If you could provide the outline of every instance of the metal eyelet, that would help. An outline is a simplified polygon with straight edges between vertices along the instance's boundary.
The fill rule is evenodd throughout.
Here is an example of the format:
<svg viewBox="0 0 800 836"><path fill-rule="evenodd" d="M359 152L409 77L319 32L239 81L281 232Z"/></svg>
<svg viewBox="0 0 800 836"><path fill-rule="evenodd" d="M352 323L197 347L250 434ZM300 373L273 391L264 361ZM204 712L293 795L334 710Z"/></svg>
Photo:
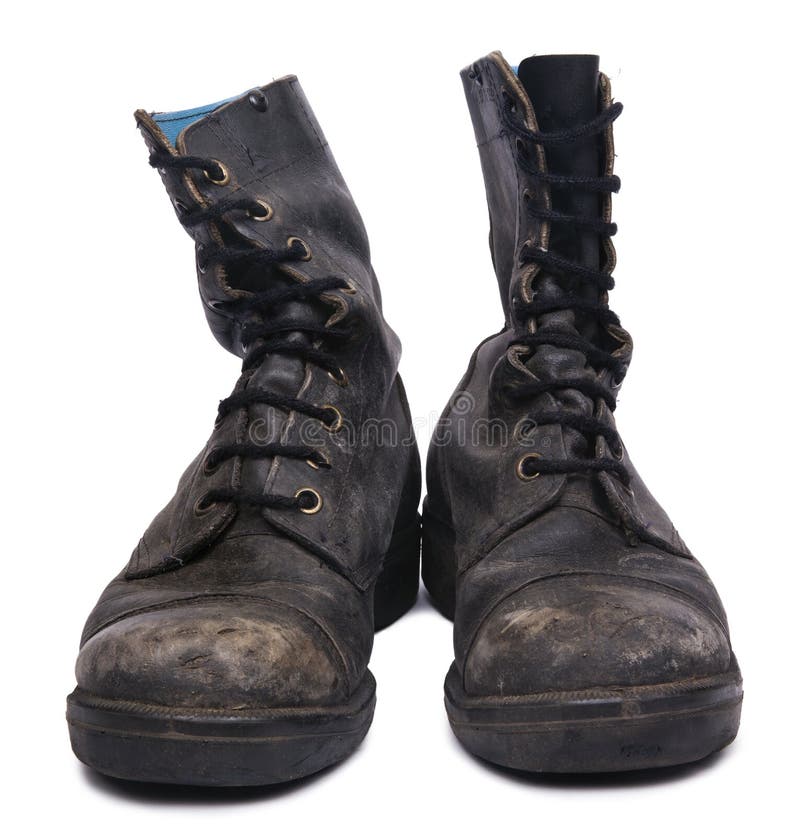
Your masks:
<svg viewBox="0 0 800 836"><path fill-rule="evenodd" d="M263 214L259 215L254 213L253 210L248 210L247 215L249 219L258 222L262 222L269 221L274 215L274 211L272 207L264 201L257 198L254 202L260 206L263 210Z"/></svg>
<svg viewBox="0 0 800 836"><path fill-rule="evenodd" d="M296 236L292 236L287 239L287 247L292 248L296 243L304 247L305 253L300 260L305 261L311 260L312 255L311 250L307 243L302 239Z"/></svg>
<svg viewBox="0 0 800 836"><path fill-rule="evenodd" d="M261 89L254 89L249 93L248 98L249 104L256 110L260 112L265 112L268 106L268 99Z"/></svg>
<svg viewBox="0 0 800 836"><path fill-rule="evenodd" d="M525 162L528 162L530 158L529 150L525 142L521 138L517 137L515 141L516 152L518 159L519 159Z"/></svg>
<svg viewBox="0 0 800 836"><path fill-rule="evenodd" d="M230 175L226 165L215 159L211 161L218 168L221 173L221 177L215 178L208 170L204 169L204 174L207 180L213 184L219 186L227 185L230 181Z"/></svg>
<svg viewBox="0 0 800 836"><path fill-rule="evenodd" d="M348 385L349 381L347 373L339 366L335 372L329 371L327 373L329 378L339 385L341 387L345 387Z"/></svg>
<svg viewBox="0 0 800 836"><path fill-rule="evenodd" d="M309 487L305 487L298 490L295 494L295 498L302 502L305 497L309 498L314 503L307 507L300 506L301 512L305 514L315 514L319 512L323 505L323 501L321 495L315 490Z"/></svg>
<svg viewBox="0 0 800 836"><path fill-rule="evenodd" d="M477 63L473 63L470 67L468 73L468 77L481 87L483 82L481 69Z"/></svg>
<svg viewBox="0 0 800 836"><path fill-rule="evenodd" d="M210 512L216 505L216 501L208 501L208 494L203 494L195 501L193 509L195 516L201 517Z"/></svg>
<svg viewBox="0 0 800 836"><path fill-rule="evenodd" d="M322 423L328 432L334 433L340 430L343 425L343 418L342 414L335 406L328 404L323 404L321 409L334 413L334 420L330 422L323 420Z"/></svg>
<svg viewBox="0 0 800 836"><path fill-rule="evenodd" d="M618 448L615 449L611 444L607 444L610 452L614 459L618 461L622 461L625 453L624 448L620 441Z"/></svg>
<svg viewBox="0 0 800 836"><path fill-rule="evenodd" d="M512 113L517 113L517 104L516 100L509 92L504 86L501 90L501 95L504 100L509 103L509 108Z"/></svg>
<svg viewBox="0 0 800 836"><path fill-rule="evenodd" d="M308 466L315 470L319 470L321 466L328 467L330 466L330 461L326 454L319 452L318 455L324 460L324 464L320 464L320 463L309 458L305 460Z"/></svg>
<svg viewBox="0 0 800 836"><path fill-rule="evenodd" d="M542 455L538 453L529 453L519 459L519 460L516 466L516 475L523 481L531 481L539 476L539 472L527 473L525 469L526 462L542 458Z"/></svg>
<svg viewBox="0 0 800 836"><path fill-rule="evenodd" d="M212 448L205 457L203 464L203 471L204 475L209 476L213 475L218 470L222 463L222 460L213 461L215 450Z"/></svg>
<svg viewBox="0 0 800 836"><path fill-rule="evenodd" d="M613 376L610 382L611 389L615 390L620 388L624 379L618 379Z"/></svg>

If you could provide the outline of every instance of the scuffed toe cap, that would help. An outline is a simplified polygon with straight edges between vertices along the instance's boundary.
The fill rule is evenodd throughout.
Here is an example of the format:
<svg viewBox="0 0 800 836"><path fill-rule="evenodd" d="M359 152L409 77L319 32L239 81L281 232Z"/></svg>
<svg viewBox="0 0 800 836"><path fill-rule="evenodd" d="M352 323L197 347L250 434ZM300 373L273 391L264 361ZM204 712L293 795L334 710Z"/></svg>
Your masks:
<svg viewBox="0 0 800 836"><path fill-rule="evenodd" d="M331 705L347 698L347 684L343 660L328 636L310 617L294 609L269 602L207 601L140 613L118 620L89 639L81 650L76 667L78 687L99 697L178 707L237 709L244 708Z"/></svg>
<svg viewBox="0 0 800 836"><path fill-rule="evenodd" d="M613 686L653 685L724 673L731 663L730 643L721 624L702 606L667 588L632 580L581 576L559 577L534 582L508 597L485 618L474 638L464 665L464 687L469 694L506 696Z"/></svg>

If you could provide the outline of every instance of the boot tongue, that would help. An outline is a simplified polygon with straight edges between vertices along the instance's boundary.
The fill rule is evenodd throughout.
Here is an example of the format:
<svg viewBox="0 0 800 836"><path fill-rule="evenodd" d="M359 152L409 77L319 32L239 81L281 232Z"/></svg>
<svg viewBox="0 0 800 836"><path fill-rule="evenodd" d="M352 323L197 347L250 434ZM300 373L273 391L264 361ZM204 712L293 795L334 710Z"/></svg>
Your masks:
<svg viewBox="0 0 800 836"><path fill-rule="evenodd" d="M216 126L208 127L208 120L223 106L240 99L239 95L224 100L179 111L149 113L171 147L202 157L216 157L220 152L218 135L223 132ZM296 397L305 376L305 361L285 353L268 354L255 369L245 386L264 388L288 398ZM291 287L297 284L275 266L251 265L227 267L226 282L233 288L257 293ZM330 311L321 302L297 301L282 304L278 311L267 312L276 320L283 322L297 322L322 327L330 315ZM250 413L262 421L259 430L259 444L274 443L284 430L283 414L264 406L250 406ZM251 154L265 151L258 144L269 144L277 132L263 131L257 134L245 125L249 132L239 138L251 161ZM256 491L263 489L263 474L260 467L249 464L241 469L242 489ZM312 337L299 330L283 332L281 338L310 348ZM229 134L242 129L241 124L256 111L248 106L236 117L232 117L227 129ZM220 223L219 230L225 244L232 247L244 246L238 235ZM274 160L280 152L292 155L297 153L288 142L268 147ZM255 173L245 169L239 180L253 179ZM282 91L273 89L273 98L277 99ZM289 126L293 126L290 110L287 119ZM250 321L257 325L260 320L255 315ZM319 136L309 127L317 142Z"/></svg>
<svg viewBox="0 0 800 836"><path fill-rule="evenodd" d="M544 131L550 131L571 127L591 119L597 114L598 105L599 57L592 55L550 55L530 57L521 62L517 71L519 79L533 104L540 129Z"/></svg>
<svg viewBox="0 0 800 836"><path fill-rule="evenodd" d="M584 125L596 117L599 107L599 59L595 56L539 56L525 59L518 68L518 76L531 102L539 130L545 133L561 131ZM590 136L579 141L544 146L548 172L558 175L598 177L602 172L605 151L602 136ZM596 270L600 264L601 243L598 234L564 222L552 222L550 228L549 249L557 255ZM560 380L594 376L581 352L543 344L534 353L525 365L539 378ZM551 208L558 213L599 219L602 212L602 198L596 193L574 188L550 188ZM536 295L542 301L563 296L564 292L594 302L598 301L599 290L571 275L554 275L544 271L535 280ZM582 323L573 310L563 310L538 317L540 330L582 335L593 341L596 335L596 324ZM562 407L588 415L593 414L593 401L575 390L565 389L557 395ZM584 436L572 430L565 430L564 440L568 453L578 456L591 455Z"/></svg>
<svg viewBox="0 0 800 836"><path fill-rule="evenodd" d="M548 133L572 128L585 124L597 116L599 105L598 89L599 75L599 58L593 55L552 55L527 58L519 65L518 76L531 101L540 131ZM602 173L602 135L595 135L579 141L545 147L548 171L556 174L596 177ZM600 243L596 234L583 232L562 222L551 226L550 249L565 257L578 261L588 267L598 268L600 256ZM597 193L559 188L551 190L552 208L562 213L599 217L601 213L601 198Z"/></svg>

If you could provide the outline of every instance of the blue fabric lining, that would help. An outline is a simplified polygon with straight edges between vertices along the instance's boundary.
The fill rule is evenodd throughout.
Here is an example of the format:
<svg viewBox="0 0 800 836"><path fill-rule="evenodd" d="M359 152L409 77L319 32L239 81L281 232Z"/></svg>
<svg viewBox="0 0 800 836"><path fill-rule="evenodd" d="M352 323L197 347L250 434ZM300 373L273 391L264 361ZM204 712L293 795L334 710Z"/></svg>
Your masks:
<svg viewBox="0 0 800 836"><path fill-rule="evenodd" d="M186 127L225 104L233 100L233 97L215 103L180 111L157 113L151 114L154 120L159 126L170 143L174 145L180 132Z"/></svg>

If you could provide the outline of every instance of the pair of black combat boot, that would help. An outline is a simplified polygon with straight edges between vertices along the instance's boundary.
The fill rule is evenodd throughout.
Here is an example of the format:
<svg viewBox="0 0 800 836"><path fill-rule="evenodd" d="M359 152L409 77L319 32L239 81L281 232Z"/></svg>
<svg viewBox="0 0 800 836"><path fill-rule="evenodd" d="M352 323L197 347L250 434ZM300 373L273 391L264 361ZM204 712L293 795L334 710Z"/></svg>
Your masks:
<svg viewBox="0 0 800 836"><path fill-rule="evenodd" d="M77 688L67 701L72 745L79 759L105 774L142 781L225 786L283 782L319 771L352 753L367 732L375 706L375 681L367 667L375 632L412 607L419 587L420 467L404 387L397 373L400 343L385 321L362 221L296 78L288 77L229 101L181 113L136 113L138 124L182 224L195 240L200 295L211 330L224 347L242 358L242 373L230 396L221 401L211 436L88 619L77 664ZM614 426L615 400L631 358L631 339L607 304L615 260L610 195L618 190L611 127L620 112L595 56L529 57L515 70L494 52L461 74L483 164L491 226L490 242L505 318L504 329L479 345L436 430L428 459L422 534L422 576L434 602L455 624L455 660L445 680L446 709L454 732L470 751L496 764L528 771L577 772L629 770L693 762L728 744L737 732L743 690L722 606L710 580L640 479Z"/></svg>

